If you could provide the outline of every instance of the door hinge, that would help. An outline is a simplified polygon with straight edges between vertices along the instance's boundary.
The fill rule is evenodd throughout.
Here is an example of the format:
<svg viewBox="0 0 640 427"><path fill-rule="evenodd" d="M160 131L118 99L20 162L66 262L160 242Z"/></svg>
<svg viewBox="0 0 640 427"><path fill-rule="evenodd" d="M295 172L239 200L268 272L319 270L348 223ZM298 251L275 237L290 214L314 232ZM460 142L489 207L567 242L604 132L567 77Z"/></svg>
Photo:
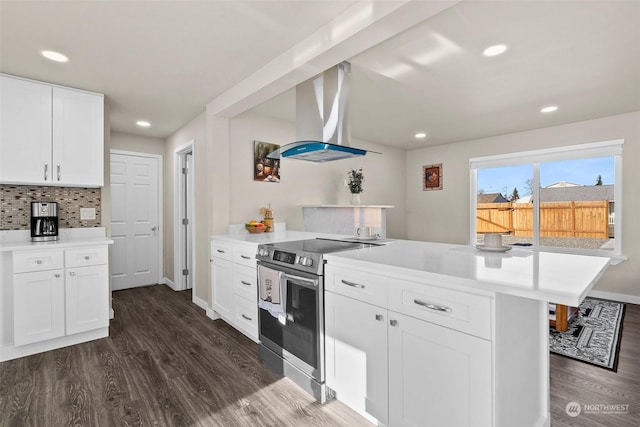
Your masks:
<svg viewBox="0 0 640 427"><path fill-rule="evenodd" d="M187 225L189 224L189 220L187 218L183 218L185 219L182 219L182 225Z"/></svg>
<svg viewBox="0 0 640 427"><path fill-rule="evenodd" d="M183 269L182 271L182 275L186 276L189 275L189 270L187 269Z"/></svg>
<svg viewBox="0 0 640 427"><path fill-rule="evenodd" d="M189 169L187 167L183 167L182 170L182 174L188 175L187 174L189 173Z"/></svg>

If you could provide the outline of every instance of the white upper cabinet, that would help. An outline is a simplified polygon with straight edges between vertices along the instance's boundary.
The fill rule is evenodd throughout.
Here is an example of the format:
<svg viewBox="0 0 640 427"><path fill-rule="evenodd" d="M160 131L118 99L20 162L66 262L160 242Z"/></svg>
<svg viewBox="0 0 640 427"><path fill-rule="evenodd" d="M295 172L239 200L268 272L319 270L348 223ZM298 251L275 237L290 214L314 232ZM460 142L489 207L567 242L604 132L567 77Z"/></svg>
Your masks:
<svg viewBox="0 0 640 427"><path fill-rule="evenodd" d="M104 151L104 95L63 88L7 76L0 76L0 183L98 187L103 185Z"/></svg>
<svg viewBox="0 0 640 427"><path fill-rule="evenodd" d="M44 183L46 178L51 182L52 144L52 88L47 85L0 76L0 182L15 183Z"/></svg>
<svg viewBox="0 0 640 427"><path fill-rule="evenodd" d="M53 87L53 161L54 171L53 178L55 185L82 185L90 187L98 187L103 185L104 149L104 113L103 96L73 90Z"/></svg>

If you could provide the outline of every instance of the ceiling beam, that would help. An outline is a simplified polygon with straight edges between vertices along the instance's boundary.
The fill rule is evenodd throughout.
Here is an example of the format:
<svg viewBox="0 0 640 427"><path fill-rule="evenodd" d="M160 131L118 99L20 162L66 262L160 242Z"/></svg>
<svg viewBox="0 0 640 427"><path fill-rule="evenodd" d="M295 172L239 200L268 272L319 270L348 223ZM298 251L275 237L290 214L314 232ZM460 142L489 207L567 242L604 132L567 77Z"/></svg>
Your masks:
<svg viewBox="0 0 640 427"><path fill-rule="evenodd" d="M424 21L459 2L459 0L433 1L382 1L364 0L355 4L338 17L271 61L244 80L224 92L207 104L207 114L222 117L231 118L283 92L339 63L352 57Z"/></svg>

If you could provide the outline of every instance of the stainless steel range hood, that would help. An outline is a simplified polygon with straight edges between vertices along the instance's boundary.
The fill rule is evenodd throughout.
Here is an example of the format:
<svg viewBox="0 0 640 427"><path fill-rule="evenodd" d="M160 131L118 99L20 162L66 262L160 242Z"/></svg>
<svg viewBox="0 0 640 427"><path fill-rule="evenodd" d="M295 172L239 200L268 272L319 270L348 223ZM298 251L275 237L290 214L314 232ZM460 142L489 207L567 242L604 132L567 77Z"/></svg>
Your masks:
<svg viewBox="0 0 640 427"><path fill-rule="evenodd" d="M315 162L324 162L366 155L367 151L350 146L350 126L348 114L348 106L350 87L350 79L351 65L347 62L343 62L315 77L300 84L296 87L296 137L297 141L286 145L268 155L269 158L288 158L304 160Z"/></svg>

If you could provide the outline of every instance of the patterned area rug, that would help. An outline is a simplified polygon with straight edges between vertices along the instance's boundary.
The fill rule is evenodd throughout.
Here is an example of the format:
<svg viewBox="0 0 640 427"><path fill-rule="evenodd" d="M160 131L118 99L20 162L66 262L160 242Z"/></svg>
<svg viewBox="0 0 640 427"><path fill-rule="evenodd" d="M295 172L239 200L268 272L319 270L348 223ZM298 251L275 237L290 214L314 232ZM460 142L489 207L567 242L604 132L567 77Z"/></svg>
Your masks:
<svg viewBox="0 0 640 427"><path fill-rule="evenodd" d="M570 322L568 332L557 332L552 328L550 332L550 351L554 353L599 366L616 372L622 321L624 314L625 305L618 302L586 297L579 307L579 314Z"/></svg>

